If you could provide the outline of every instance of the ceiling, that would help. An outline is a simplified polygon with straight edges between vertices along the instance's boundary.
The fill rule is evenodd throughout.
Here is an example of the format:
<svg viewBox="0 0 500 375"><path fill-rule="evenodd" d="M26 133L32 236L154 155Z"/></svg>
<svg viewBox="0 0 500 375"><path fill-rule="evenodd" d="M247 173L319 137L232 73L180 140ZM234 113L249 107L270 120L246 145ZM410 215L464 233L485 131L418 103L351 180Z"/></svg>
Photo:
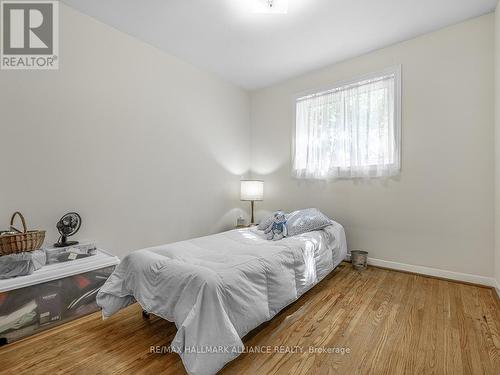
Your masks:
<svg viewBox="0 0 500 375"><path fill-rule="evenodd" d="M260 0L62 0L67 4L81 11L203 69L210 71L246 89L261 88L297 75L453 24L493 11L498 0L288 0L288 14L255 14L250 7L253 2Z"/></svg>

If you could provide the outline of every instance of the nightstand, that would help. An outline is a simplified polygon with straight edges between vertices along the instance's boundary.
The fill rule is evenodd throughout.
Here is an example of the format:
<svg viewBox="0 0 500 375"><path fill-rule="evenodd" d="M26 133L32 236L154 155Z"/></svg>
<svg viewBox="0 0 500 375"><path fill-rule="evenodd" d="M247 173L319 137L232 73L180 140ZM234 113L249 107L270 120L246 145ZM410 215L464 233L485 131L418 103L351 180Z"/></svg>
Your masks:
<svg viewBox="0 0 500 375"><path fill-rule="evenodd" d="M235 228L236 229L251 228L249 227L257 226L257 224L247 224L243 225L236 225Z"/></svg>

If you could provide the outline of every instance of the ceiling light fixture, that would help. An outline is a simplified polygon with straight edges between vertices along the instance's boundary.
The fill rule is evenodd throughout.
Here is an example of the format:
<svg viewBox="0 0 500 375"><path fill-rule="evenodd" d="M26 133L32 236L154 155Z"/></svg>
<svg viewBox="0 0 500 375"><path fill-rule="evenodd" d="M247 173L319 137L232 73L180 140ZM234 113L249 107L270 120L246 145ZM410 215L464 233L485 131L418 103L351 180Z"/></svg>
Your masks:
<svg viewBox="0 0 500 375"><path fill-rule="evenodd" d="M252 0L252 12L259 14L286 14L288 11L288 0Z"/></svg>

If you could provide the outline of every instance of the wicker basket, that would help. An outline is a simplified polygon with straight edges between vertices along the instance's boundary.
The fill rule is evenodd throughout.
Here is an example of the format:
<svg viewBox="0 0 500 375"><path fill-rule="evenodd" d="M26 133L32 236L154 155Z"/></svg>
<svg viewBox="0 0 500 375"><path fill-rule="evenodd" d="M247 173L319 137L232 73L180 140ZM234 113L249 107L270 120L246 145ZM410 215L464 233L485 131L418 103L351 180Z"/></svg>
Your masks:
<svg viewBox="0 0 500 375"><path fill-rule="evenodd" d="M0 255L6 255L15 253L33 251L39 249L43 244L45 237L45 231L27 231L26 223L23 216L20 212L16 212L11 216L10 227L11 231L19 232L15 234L0 235ZM23 232L13 226L16 215L19 216L22 222L23 228Z"/></svg>

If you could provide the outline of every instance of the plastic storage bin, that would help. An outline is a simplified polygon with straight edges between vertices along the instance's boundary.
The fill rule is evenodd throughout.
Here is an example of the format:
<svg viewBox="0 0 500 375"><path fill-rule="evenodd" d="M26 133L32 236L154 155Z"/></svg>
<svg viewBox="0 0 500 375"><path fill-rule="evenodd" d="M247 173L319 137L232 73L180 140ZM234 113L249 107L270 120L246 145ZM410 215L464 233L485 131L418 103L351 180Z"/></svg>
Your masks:
<svg viewBox="0 0 500 375"><path fill-rule="evenodd" d="M45 247L43 248L46 254L47 260L47 264L51 264L72 261L87 257L92 256L97 254L97 248L95 243L86 241L73 246L63 247L58 248L54 247Z"/></svg>
<svg viewBox="0 0 500 375"><path fill-rule="evenodd" d="M63 263L49 264L27 276L20 276L12 279L0 280L0 345L4 345L47 329L99 310L96 301L96 294L119 262L118 258L98 249L94 256Z"/></svg>

